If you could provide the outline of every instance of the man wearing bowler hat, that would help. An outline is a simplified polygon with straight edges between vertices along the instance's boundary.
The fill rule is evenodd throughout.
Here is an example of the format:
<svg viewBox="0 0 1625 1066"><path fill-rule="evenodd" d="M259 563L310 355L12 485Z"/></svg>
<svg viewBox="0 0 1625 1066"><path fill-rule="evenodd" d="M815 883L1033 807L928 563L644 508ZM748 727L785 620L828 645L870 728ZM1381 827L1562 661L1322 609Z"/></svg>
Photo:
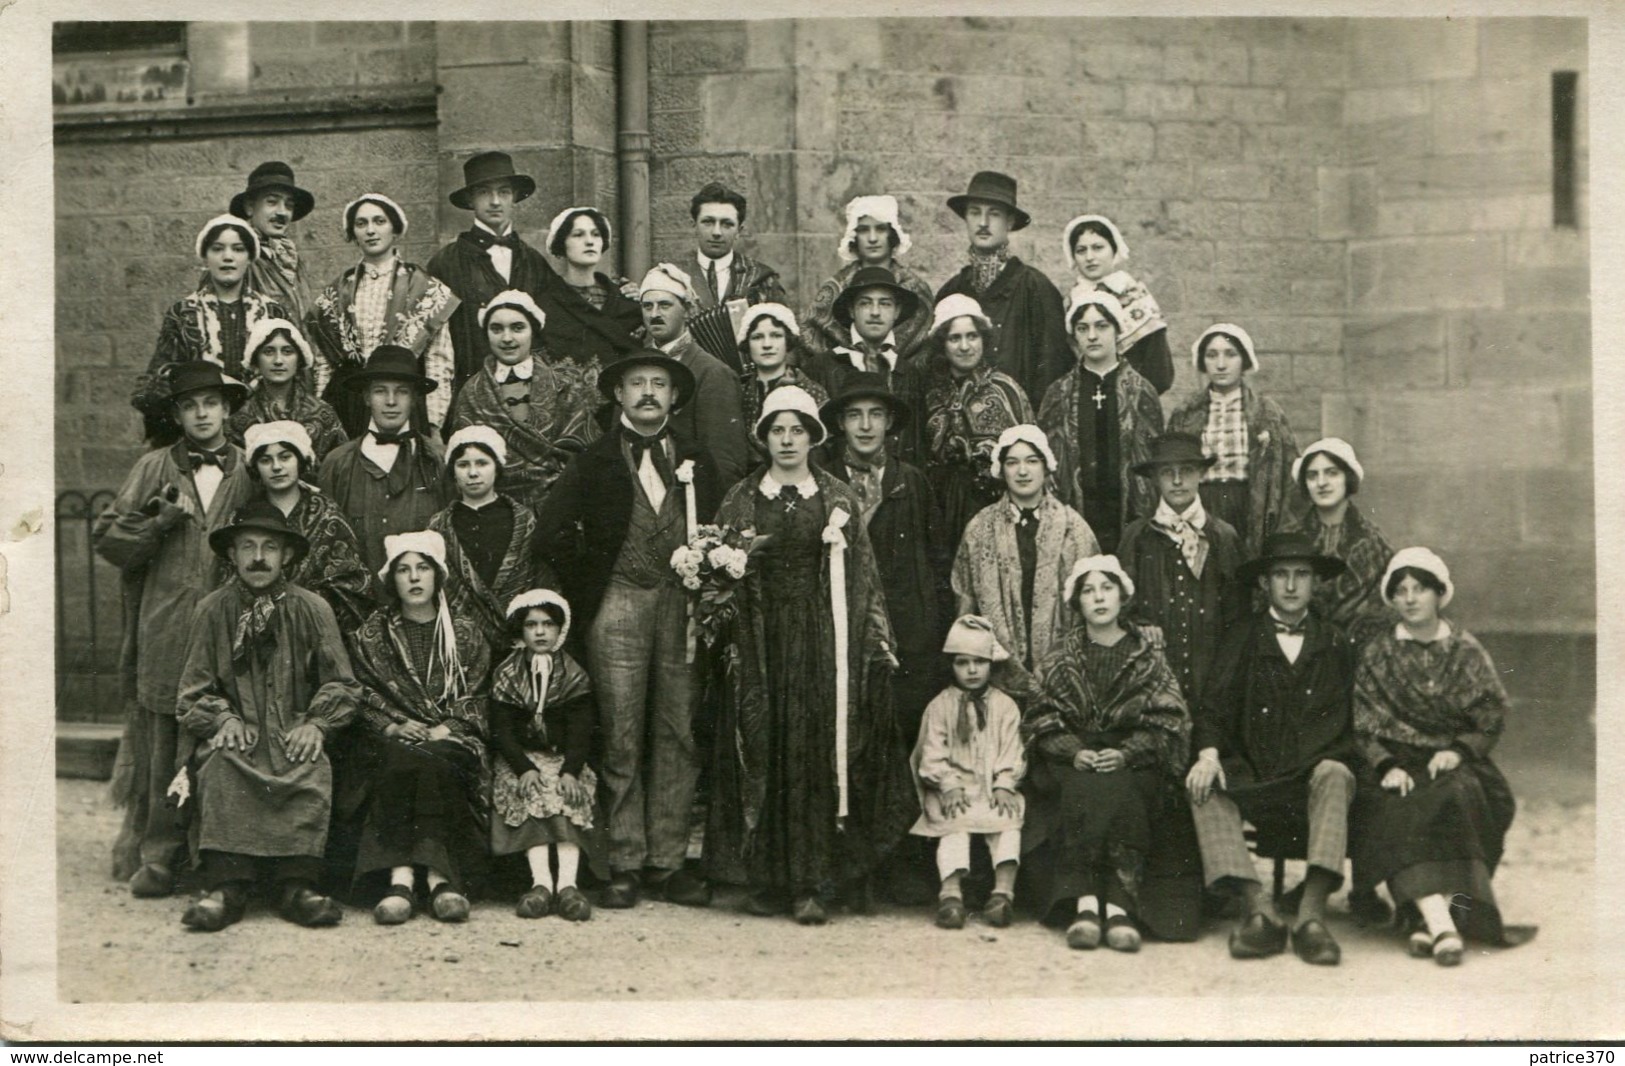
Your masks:
<svg viewBox="0 0 1625 1066"><path fill-rule="evenodd" d="M411 428L412 413L424 394L436 389L436 382L420 373L417 358L411 349L396 345L382 345L373 350L363 367L349 375L344 384L363 395L369 417L366 433L330 451L320 467L319 485L352 524L366 568L374 574L385 566L384 537L426 528L430 518L447 504L443 470L443 450L438 441Z"/></svg>
<svg viewBox="0 0 1625 1066"><path fill-rule="evenodd" d="M1300 533L1276 533L1264 538L1260 557L1239 567L1240 581L1263 589L1270 606L1226 634L1193 713L1192 747L1199 754L1185 779L1208 887L1240 895L1246 916L1229 938L1230 955L1239 959L1261 958L1285 951L1289 932L1259 880L1243 834L1243 819L1255 825L1262 854L1303 854L1308 865L1296 922L1289 935L1295 955L1312 964L1336 965L1341 950L1325 924L1326 899L1342 882L1350 813L1355 795L1355 748L1351 721L1353 654L1340 628L1309 610L1317 582L1336 578L1346 569L1342 560L1318 554L1312 539Z"/></svg>
<svg viewBox="0 0 1625 1066"><path fill-rule="evenodd" d="M1028 226L1031 217L1018 206L1016 179L998 172L982 170L971 179L966 193L948 198L948 206L965 221L970 243L970 262L937 291L937 301L956 293L976 298L996 329L994 364L1022 385L1035 408L1049 385L1070 370L1072 362L1063 315L1062 294L1043 272L1026 264L1009 252L1009 234Z"/></svg>
<svg viewBox="0 0 1625 1066"><path fill-rule="evenodd" d="M282 161L269 161L256 166L250 175L245 189L232 198L229 205L230 214L249 221L259 236L259 252L250 265L249 288L281 306L293 322L303 323L312 303L303 266L291 230L292 224L307 216L316 204L313 194L297 185L292 168Z"/></svg>
<svg viewBox="0 0 1625 1066"><path fill-rule="evenodd" d="M428 272L446 284L461 302L449 321L455 356L454 389L480 370L489 347L477 314L496 294L508 290L522 291L546 307L550 288L562 282L542 254L521 239L514 227L515 207L534 193L537 185L531 176L516 172L510 155L499 150L475 154L464 163L464 185L448 195L452 205L473 213L472 225L434 255L427 264Z"/></svg>
<svg viewBox="0 0 1625 1066"><path fill-rule="evenodd" d="M180 722L195 743L199 863L204 892L186 910L182 923L198 931L215 932L240 919L254 883L272 883L284 919L311 927L333 925L343 917L337 903L317 891L333 798L333 771L325 750L330 735L352 720L362 699L336 618L322 597L287 581L285 572L308 552L308 542L268 499L242 506L230 524L210 533L209 546L232 566L233 577L200 602L192 626L176 704Z"/></svg>
<svg viewBox="0 0 1625 1066"><path fill-rule="evenodd" d="M684 364L656 350L642 350L608 365L599 374L599 390L616 405L613 427L574 458L552 490L536 529L537 557L559 575L580 626L599 708L603 755L598 767L604 791L611 881L599 903L606 908L632 908L645 886L672 902L703 906L710 902L710 887L684 866L699 765L693 728L697 669L687 656L687 599L670 562L674 551L688 541L687 514L690 493L697 522L709 522L723 491L711 456L696 440L672 426L671 414L692 399L696 380Z"/></svg>
<svg viewBox="0 0 1625 1066"><path fill-rule="evenodd" d="M922 410L926 371L923 360L904 358L897 344L896 327L921 315L925 311L919 296L898 282L890 270L882 266L863 266L853 274L844 290L836 297L831 311L837 324L847 332L847 341L826 352L807 357L808 373L823 384L832 396L842 393L854 375L875 375L909 410ZM890 446L895 453L910 460L917 454L915 433L897 433Z"/></svg>
<svg viewBox="0 0 1625 1066"><path fill-rule="evenodd" d="M174 863L184 836L164 797L176 769L178 740L175 697L186 649L187 630L197 603L216 584L216 563L205 547L206 536L223 526L251 494L252 485L242 452L226 440L230 411L246 399L248 390L207 360L171 364L164 372L173 415L184 436L172 446L149 451L138 459L111 504L98 518L92 535L96 552L123 571L126 626L121 665L126 695L134 694L114 780L115 800L129 807L114 849L114 876L130 878L131 894L140 897L166 897L174 888Z"/></svg>

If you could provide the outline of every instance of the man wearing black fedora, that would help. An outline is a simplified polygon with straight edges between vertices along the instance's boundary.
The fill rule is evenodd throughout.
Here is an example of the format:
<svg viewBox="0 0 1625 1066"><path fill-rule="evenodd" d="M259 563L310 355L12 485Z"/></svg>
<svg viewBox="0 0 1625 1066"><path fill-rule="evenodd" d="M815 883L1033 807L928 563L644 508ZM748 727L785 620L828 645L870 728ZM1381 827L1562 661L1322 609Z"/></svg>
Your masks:
<svg viewBox="0 0 1625 1066"><path fill-rule="evenodd" d="M1036 408L1049 385L1071 369L1072 359L1063 318L1063 295L1042 271L1026 264L1009 252L1009 233L1025 228L1032 219L1018 206L1016 179L998 172L981 171L972 178L965 194L949 197L948 206L965 221L970 243L970 262L937 291L936 301L957 293L975 298L993 323L996 335L993 363L1021 384Z"/></svg>
<svg viewBox="0 0 1625 1066"><path fill-rule="evenodd" d="M1228 942L1231 955L1239 959L1259 958L1285 951L1289 932L1259 880L1243 834L1243 819L1256 827L1260 853L1304 856L1308 867L1291 941L1295 954L1311 964L1336 965L1341 950L1325 924L1326 899L1341 883L1356 782L1352 717L1353 654L1340 628L1309 610L1316 583L1336 578L1346 567L1340 559L1319 554L1312 539L1301 533L1275 533L1264 539L1260 556L1237 569L1241 582L1264 590L1269 606L1226 634L1193 713L1192 747L1198 754L1186 780L1207 886L1241 896L1245 917Z"/></svg>
<svg viewBox="0 0 1625 1066"><path fill-rule="evenodd" d="M232 567L234 576L198 604L177 697L177 715L197 747L190 755L196 769L197 847L203 894L188 907L182 922L197 931L215 932L240 919L254 883L273 884L281 915L291 922L313 927L337 924L343 915L335 901L317 891L333 800L333 771L325 750L329 736L352 720L362 699L336 618L325 599L286 580L284 573L308 551L308 542L267 499L240 507L230 524L210 533L209 547Z"/></svg>
<svg viewBox="0 0 1625 1066"><path fill-rule="evenodd" d="M417 356L410 349L396 345L382 345L373 350L363 367L346 377L345 385L363 395L369 418L366 433L332 450L323 461L319 476L319 487L333 499L354 529L366 567L375 574L388 562L384 549L385 536L426 529L430 518L448 503L443 473L443 448L437 440L412 428L412 416L423 395L436 389L436 382L420 373Z"/></svg>
<svg viewBox="0 0 1625 1066"><path fill-rule="evenodd" d="M129 808L114 848L114 876L129 879L133 896L164 897L173 890L176 855L184 835L164 796L176 769L177 743L176 692L186 650L187 630L198 601L215 586L217 569L204 544L252 494L252 484L242 452L226 440L229 414L247 398L247 389L206 359L171 364L165 372L169 401L184 436L170 447L149 451L138 459L110 505L98 518L92 535L96 552L123 572L126 625L121 667L126 695L134 693L113 785L115 801Z"/></svg>
<svg viewBox="0 0 1625 1066"><path fill-rule="evenodd" d="M888 267L867 265L855 272L842 292L836 298L831 311L837 324L847 332L848 340L826 352L808 356L807 369L834 397L846 390L848 380L859 374L874 375L910 410L922 410L926 368L914 359L904 359L897 344L895 328L925 312L919 296L898 282ZM891 448L902 458L914 458L916 434L902 431L892 438Z"/></svg>
<svg viewBox="0 0 1625 1066"><path fill-rule="evenodd" d="M599 389L615 406L613 427L574 458L553 489L539 517L535 540L538 560L556 572L578 620L599 709L603 754L599 764L612 880L599 901L606 908L634 907L644 886L660 892L667 901L702 906L710 902L710 887L684 867L699 764L693 728L697 668L687 656L687 600L670 562L674 552L688 541L687 510L691 501L697 522L709 522L723 494L714 460L697 441L672 427L671 414L692 399L696 380L684 364L656 350L642 350L610 364L599 373Z"/></svg>
<svg viewBox="0 0 1625 1066"><path fill-rule="evenodd" d="M312 303L305 273L291 229L292 225L310 213L315 204L315 195L297 185L292 167L282 161L270 161L257 165L249 176L245 189L233 196L228 207L231 215L250 221L259 237L259 252L250 266L249 288L281 306L295 323L303 323Z"/></svg>
<svg viewBox="0 0 1625 1066"><path fill-rule="evenodd" d="M1199 699L1223 635L1246 619L1251 587L1242 585L1236 573L1243 560L1243 547L1236 529L1220 518L1205 511L1197 490L1204 470L1217 460L1203 454L1200 437L1169 432L1154 440L1149 458L1133 467L1134 474L1156 485L1159 499L1154 514L1131 522L1125 529L1115 552L1137 589L1128 610L1137 622L1160 627L1164 638L1164 654L1189 705L1194 706Z"/></svg>
<svg viewBox="0 0 1625 1066"><path fill-rule="evenodd" d="M479 370L490 348L478 318L479 312L498 292L518 290L547 306L551 287L562 283L544 255L521 239L514 227L515 207L537 190L533 177L516 171L511 156L501 151L488 151L471 156L464 164L464 185L449 194L451 204L474 214L471 227L439 251L427 263L428 272L446 284L461 302L449 321L455 356L454 389Z"/></svg>

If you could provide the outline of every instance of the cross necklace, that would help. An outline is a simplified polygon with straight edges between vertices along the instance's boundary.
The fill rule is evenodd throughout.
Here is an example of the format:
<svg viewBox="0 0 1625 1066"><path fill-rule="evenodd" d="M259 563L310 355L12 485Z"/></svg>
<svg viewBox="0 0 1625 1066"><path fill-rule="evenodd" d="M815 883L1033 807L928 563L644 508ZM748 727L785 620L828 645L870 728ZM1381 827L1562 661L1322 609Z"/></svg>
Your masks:
<svg viewBox="0 0 1625 1066"><path fill-rule="evenodd" d="M1094 402L1097 411L1102 410L1106 395L1102 392L1100 384L1097 382L1095 390L1091 398Z"/></svg>

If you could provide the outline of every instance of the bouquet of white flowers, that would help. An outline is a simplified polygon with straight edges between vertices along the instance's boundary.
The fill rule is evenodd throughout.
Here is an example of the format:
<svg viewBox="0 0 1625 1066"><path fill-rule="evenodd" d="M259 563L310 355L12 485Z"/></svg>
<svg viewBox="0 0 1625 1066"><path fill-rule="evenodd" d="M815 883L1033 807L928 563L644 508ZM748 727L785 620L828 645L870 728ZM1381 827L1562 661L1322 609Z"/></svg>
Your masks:
<svg viewBox="0 0 1625 1066"><path fill-rule="evenodd" d="M700 635L708 645L715 645L725 625L737 612L737 605L733 602L735 589L748 572L750 554L768 538L756 536L752 530L738 531L728 527L713 525L700 525L689 542L673 551L670 564L683 586L694 598L694 621Z"/></svg>

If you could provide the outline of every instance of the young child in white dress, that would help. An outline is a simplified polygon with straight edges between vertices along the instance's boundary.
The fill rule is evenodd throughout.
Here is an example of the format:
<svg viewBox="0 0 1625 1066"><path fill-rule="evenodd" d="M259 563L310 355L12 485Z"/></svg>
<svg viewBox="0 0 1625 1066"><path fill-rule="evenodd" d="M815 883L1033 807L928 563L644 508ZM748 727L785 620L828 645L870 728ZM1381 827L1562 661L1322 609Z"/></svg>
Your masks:
<svg viewBox="0 0 1625 1066"><path fill-rule="evenodd" d="M989 926L1009 926L1021 848L1024 798L1018 790L1027 769L1019 730L1021 714L1014 700L990 682L992 665L1010 657L994 636L992 623L978 615L963 615L952 625L942 651L952 657L954 682L926 705L913 758L922 813L911 833L938 839L937 860L941 884L935 922L944 929L963 928L967 916L960 883L969 867L972 833L978 836L988 848L995 874L994 888L981 914Z"/></svg>
<svg viewBox="0 0 1625 1066"><path fill-rule="evenodd" d="M597 715L588 674L563 648L572 616L566 599L550 589L531 589L511 599L505 614L516 638L516 648L493 672L488 713L493 752L492 811L492 854L526 854L533 883L520 899L515 912L522 918L542 918L553 912L570 921L586 921L591 915L591 904L575 884L581 856L594 837L596 776L586 763Z"/></svg>

